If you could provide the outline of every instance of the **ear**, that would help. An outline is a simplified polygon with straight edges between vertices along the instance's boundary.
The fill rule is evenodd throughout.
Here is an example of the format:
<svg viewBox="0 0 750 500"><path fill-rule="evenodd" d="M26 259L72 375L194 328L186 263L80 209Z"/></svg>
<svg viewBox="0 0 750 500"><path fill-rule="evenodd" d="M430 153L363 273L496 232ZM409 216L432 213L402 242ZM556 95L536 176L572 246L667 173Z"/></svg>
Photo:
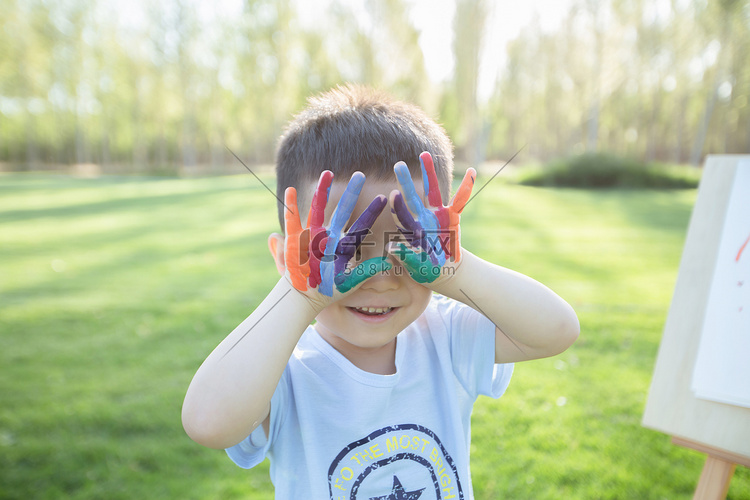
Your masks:
<svg viewBox="0 0 750 500"><path fill-rule="evenodd" d="M275 262L278 271L282 277L285 273L286 267L285 268L284 247L285 240L284 235L278 233L272 233L268 239L268 248Z"/></svg>

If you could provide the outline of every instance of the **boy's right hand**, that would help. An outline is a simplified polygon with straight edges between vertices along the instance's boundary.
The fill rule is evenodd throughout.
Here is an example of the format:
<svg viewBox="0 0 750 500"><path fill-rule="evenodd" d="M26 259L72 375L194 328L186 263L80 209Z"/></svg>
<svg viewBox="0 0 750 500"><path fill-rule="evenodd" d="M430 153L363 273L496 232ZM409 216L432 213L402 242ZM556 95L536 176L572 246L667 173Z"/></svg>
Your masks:
<svg viewBox="0 0 750 500"><path fill-rule="evenodd" d="M339 299L370 277L392 267L387 257L370 258L352 269L349 265L356 251L387 203L387 199L381 195L374 199L346 232L344 228L354 209L365 181L365 176L360 171L353 174L335 209L328 227L324 226L325 211L334 174L326 169L321 175L312 201L306 229L302 227L297 204L296 188L290 187L285 191L285 219L286 231L284 256L287 277L294 287L321 308Z"/></svg>

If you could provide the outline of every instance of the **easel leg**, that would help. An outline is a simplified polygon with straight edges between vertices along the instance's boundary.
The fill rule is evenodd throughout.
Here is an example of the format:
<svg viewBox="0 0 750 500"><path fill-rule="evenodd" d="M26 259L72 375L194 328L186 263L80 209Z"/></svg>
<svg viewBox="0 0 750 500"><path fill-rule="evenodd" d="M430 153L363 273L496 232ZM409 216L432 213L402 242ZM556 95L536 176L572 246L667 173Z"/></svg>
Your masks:
<svg viewBox="0 0 750 500"><path fill-rule="evenodd" d="M724 500L727 494L732 476L737 465L712 455L708 455L697 487L694 495L693 500Z"/></svg>

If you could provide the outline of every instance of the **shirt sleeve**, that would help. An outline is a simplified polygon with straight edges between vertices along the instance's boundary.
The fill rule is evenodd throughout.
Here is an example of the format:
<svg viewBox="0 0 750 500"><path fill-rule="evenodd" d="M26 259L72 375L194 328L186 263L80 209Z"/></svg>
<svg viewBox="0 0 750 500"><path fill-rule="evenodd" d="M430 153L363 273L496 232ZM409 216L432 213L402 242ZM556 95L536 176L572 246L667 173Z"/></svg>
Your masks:
<svg viewBox="0 0 750 500"><path fill-rule="evenodd" d="M249 469L263 462L274 440L276 434L280 426L289 392L288 367L283 373L272 397L269 420L269 435L266 436L262 425L258 426L250 435L237 444L225 450L230 459L241 468Z"/></svg>
<svg viewBox="0 0 750 500"><path fill-rule="evenodd" d="M454 374L470 396L484 395L496 398L502 396L509 384L514 368L514 364L495 364L495 337L496 327L488 318L472 308L457 301L441 297L437 301L437 308L449 332L451 355Z"/></svg>

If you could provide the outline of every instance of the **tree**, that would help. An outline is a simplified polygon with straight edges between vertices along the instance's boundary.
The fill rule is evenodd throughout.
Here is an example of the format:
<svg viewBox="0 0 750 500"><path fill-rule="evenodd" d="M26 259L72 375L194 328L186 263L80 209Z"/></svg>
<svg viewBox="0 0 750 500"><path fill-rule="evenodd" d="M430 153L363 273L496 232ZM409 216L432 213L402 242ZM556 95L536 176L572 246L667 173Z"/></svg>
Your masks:
<svg viewBox="0 0 750 500"><path fill-rule="evenodd" d="M483 127L479 120L477 93L479 70L479 58L483 33L487 16L487 6L485 0L457 0L454 24L454 53L455 67L453 85L454 84L456 117L457 121L454 139L457 149L457 155L471 165L476 165L480 159L480 138Z"/></svg>

